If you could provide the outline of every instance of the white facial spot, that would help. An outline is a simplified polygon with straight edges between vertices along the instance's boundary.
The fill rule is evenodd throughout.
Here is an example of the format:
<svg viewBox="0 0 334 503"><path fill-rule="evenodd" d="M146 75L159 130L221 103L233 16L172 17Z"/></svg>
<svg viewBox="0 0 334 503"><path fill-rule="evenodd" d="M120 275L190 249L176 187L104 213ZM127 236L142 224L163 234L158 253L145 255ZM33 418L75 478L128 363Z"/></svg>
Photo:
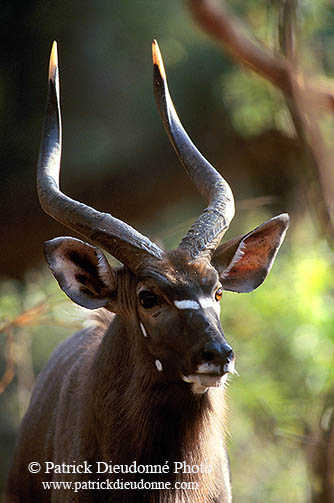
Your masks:
<svg viewBox="0 0 334 503"><path fill-rule="evenodd" d="M204 309L209 308L213 308L219 316L220 314L220 303L213 299L209 297L201 297L199 301L202 308Z"/></svg>
<svg viewBox="0 0 334 503"><path fill-rule="evenodd" d="M140 326L142 333L144 337L148 337L147 331L146 330L142 322L140 320Z"/></svg>
<svg viewBox="0 0 334 503"><path fill-rule="evenodd" d="M155 364L158 371L161 372L163 369L162 365L160 361L161 360L156 359L158 360L155 360Z"/></svg>
<svg viewBox="0 0 334 503"><path fill-rule="evenodd" d="M213 299L212 299L208 297L201 297L200 300L200 304L203 309L208 308L212 308L214 307L214 303Z"/></svg>
<svg viewBox="0 0 334 503"><path fill-rule="evenodd" d="M194 309L196 310L200 308L200 306L198 302L193 300L185 300L177 301L178 300L174 301L174 305L179 309Z"/></svg>
<svg viewBox="0 0 334 503"><path fill-rule="evenodd" d="M198 302L194 300L182 300L178 301L178 300L174 301L174 305L179 309L188 309L197 310L201 308L203 309L212 308L215 310L219 317L220 313L220 303L209 297L201 297Z"/></svg>

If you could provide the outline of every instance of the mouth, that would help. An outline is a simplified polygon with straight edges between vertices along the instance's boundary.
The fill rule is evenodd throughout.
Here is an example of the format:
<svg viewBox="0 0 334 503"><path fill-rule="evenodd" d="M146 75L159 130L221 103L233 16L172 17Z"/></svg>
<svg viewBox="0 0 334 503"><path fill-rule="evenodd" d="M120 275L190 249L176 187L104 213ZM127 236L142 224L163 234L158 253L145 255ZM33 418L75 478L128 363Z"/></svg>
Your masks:
<svg viewBox="0 0 334 503"><path fill-rule="evenodd" d="M196 373L186 376L182 376L183 380L188 383L192 383L204 387L218 387L222 385L226 381L227 377L227 373L222 375L212 374Z"/></svg>
<svg viewBox="0 0 334 503"><path fill-rule="evenodd" d="M182 379L184 382L191 383L193 392L200 394L205 393L209 387L217 388L225 384L227 380L228 374L233 374L238 375L238 373L235 369L233 361L226 363L221 372L221 366L213 365L209 363L205 363L198 366L195 373L187 375L182 375Z"/></svg>

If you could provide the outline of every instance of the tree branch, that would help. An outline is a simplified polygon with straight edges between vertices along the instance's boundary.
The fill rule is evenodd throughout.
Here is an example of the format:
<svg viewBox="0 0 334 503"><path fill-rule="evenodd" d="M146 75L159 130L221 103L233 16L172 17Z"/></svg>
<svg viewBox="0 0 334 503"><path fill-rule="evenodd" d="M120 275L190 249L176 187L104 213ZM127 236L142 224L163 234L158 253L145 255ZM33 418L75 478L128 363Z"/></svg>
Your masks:
<svg viewBox="0 0 334 503"><path fill-rule="evenodd" d="M295 74L291 75L289 62L279 54L269 50L262 44L256 43L239 19L229 12L223 0L219 3L223 4L219 9L214 0L187 0L190 11L194 19L203 30L217 41L231 56L236 62L252 70L279 88L289 96L293 95L294 82L300 86L301 80L299 76ZM308 97L319 109L330 113L334 113L334 90L334 84L329 81L325 84L313 81L307 87Z"/></svg>

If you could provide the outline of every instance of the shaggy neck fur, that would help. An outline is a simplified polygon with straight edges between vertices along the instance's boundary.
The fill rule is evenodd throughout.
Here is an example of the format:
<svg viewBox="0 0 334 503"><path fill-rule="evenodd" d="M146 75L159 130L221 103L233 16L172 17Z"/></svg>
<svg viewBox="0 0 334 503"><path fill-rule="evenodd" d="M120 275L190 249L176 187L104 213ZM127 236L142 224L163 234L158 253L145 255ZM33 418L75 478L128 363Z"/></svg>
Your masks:
<svg viewBox="0 0 334 503"><path fill-rule="evenodd" d="M112 464L129 465L135 460L139 464L164 466L167 460L169 468L169 474L108 474L109 479L137 480L141 479L167 481L194 481L198 483L198 490L179 491L172 501L179 502L215 502L217 495L221 494L217 488L217 480L221 483L223 467L226 462L223 433L224 409L223 390L212 390L202 395L194 395L188 385L181 381L166 383L148 359L144 346L130 336L136 331L117 315L112 322L112 332L110 327L105 334L94 363L90 390L93 406L87 411L89 419L87 426L96 439L100 451L91 453L92 457ZM163 502L171 492L155 491L126 491L118 494L119 498L111 501L128 502ZM174 473L175 462L184 462L189 466L200 465L211 469L211 473L197 474Z"/></svg>

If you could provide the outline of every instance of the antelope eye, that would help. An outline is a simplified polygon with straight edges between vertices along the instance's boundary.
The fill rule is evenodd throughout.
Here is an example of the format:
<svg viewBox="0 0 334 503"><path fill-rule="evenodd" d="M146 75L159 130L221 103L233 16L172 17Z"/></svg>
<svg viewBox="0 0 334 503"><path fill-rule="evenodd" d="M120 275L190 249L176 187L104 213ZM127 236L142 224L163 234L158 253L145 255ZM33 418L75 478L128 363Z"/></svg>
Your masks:
<svg viewBox="0 0 334 503"><path fill-rule="evenodd" d="M146 309L154 307L158 302L158 296L152 292L147 290L144 290L139 293L139 300L141 305Z"/></svg>
<svg viewBox="0 0 334 503"><path fill-rule="evenodd" d="M221 287L217 289L215 293L215 299L218 303L220 301L223 295L223 290Z"/></svg>

